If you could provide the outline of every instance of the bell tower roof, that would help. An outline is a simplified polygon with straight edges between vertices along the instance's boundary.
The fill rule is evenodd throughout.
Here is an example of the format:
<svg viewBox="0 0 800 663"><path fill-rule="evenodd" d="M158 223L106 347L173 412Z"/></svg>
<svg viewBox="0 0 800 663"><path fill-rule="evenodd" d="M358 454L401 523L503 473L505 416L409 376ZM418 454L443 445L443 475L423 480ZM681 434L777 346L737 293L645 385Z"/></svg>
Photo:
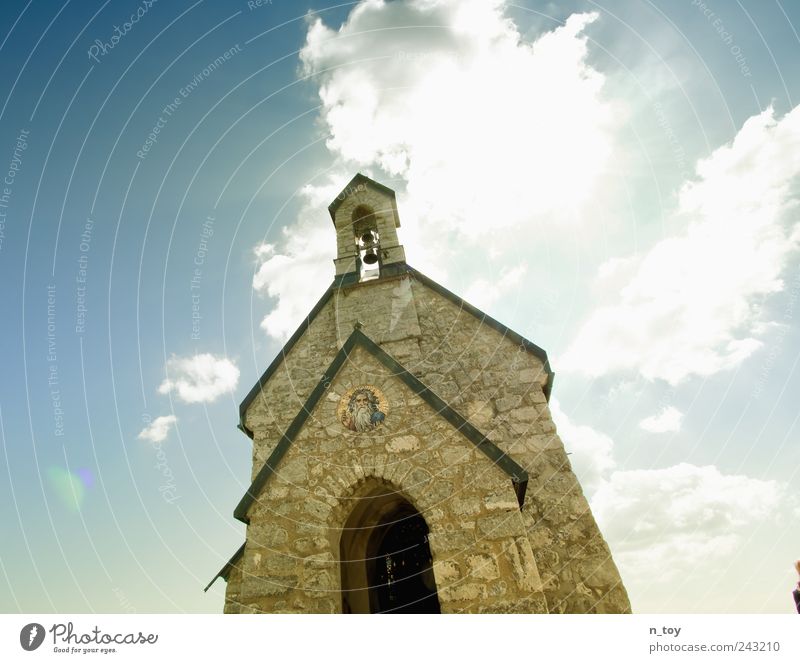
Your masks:
<svg viewBox="0 0 800 663"><path fill-rule="evenodd" d="M336 223L336 212L345 200L349 197L360 192L365 192L370 189L384 196L391 202L391 206L394 213L395 227L400 227L399 216L397 212L395 191L388 187L360 173L357 173L331 203L327 208L335 225Z"/></svg>

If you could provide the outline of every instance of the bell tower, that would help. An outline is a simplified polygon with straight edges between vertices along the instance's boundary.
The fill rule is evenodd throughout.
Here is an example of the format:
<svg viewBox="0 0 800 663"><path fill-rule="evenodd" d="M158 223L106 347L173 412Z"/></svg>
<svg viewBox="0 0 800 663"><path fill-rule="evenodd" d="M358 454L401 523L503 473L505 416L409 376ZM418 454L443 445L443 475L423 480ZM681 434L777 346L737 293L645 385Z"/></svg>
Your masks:
<svg viewBox="0 0 800 663"><path fill-rule="evenodd" d="M336 229L337 245L337 257L335 261L335 274L341 284L361 282L397 273L398 267L405 263L405 252L398 240L397 233L400 223L394 191L358 173L331 204L328 209Z"/></svg>
<svg viewBox="0 0 800 663"><path fill-rule="evenodd" d="M336 230L337 253L333 281L239 406L239 428L252 440L252 482L234 510L234 517L247 525L246 540L215 577L226 579L225 613L273 612L405 612L630 613L626 590L555 428L548 405L554 375L544 350L407 264L397 233L400 224L394 191L358 173L328 208Z"/></svg>

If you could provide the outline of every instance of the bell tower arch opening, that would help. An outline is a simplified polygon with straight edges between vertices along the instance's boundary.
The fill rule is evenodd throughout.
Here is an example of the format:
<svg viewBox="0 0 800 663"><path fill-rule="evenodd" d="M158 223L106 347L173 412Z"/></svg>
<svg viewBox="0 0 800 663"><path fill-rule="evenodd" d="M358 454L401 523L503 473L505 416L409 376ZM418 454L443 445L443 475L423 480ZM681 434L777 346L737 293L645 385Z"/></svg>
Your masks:
<svg viewBox="0 0 800 663"><path fill-rule="evenodd" d="M376 216L372 208L363 204L356 207L352 215L352 224L358 259L357 264L361 282L380 277L380 241Z"/></svg>
<svg viewBox="0 0 800 663"><path fill-rule="evenodd" d="M358 499L343 528L340 543L342 602L342 613L403 613L424 614L441 613L432 567L432 561L428 538L428 527L422 515L404 496L382 484Z"/></svg>

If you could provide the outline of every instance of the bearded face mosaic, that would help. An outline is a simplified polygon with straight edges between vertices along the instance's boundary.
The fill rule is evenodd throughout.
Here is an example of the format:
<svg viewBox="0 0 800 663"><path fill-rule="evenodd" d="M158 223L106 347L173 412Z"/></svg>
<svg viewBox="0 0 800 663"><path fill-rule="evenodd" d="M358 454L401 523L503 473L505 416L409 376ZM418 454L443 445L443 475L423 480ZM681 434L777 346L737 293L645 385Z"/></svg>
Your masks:
<svg viewBox="0 0 800 663"><path fill-rule="evenodd" d="M381 390L371 385L360 385L350 389L342 396L337 409L337 417L344 427L354 432L362 432L374 429L383 424L388 413L389 405L387 399Z"/></svg>

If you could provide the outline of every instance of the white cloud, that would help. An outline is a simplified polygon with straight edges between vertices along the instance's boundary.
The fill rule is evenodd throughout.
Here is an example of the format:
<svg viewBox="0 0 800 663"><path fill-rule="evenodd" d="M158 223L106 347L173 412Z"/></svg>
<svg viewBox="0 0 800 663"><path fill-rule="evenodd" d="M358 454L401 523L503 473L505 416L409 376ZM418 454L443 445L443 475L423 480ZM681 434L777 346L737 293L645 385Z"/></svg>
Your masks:
<svg viewBox="0 0 800 663"><path fill-rule="evenodd" d="M274 300L270 312L262 319L261 327L270 336L279 340L286 340L294 331L332 281L334 272L332 261L335 257L335 232L326 208L347 182L343 173L337 172L327 178L326 183L306 185L301 192L303 203L296 223L283 229L283 247L279 252L274 245L265 243L255 247L254 252L259 264L253 279L253 287L256 292Z"/></svg>
<svg viewBox="0 0 800 663"><path fill-rule="evenodd" d="M615 471L591 499L592 510L615 555L624 577L635 583L668 581L692 572L701 574L713 567L715 562L735 554L737 548L751 529L774 515L783 503L782 487L774 481L766 481L739 475L724 475L714 466L698 466L682 463L668 468L624 471Z"/></svg>
<svg viewBox="0 0 800 663"><path fill-rule="evenodd" d="M404 207L425 218L436 219L437 229L453 229L466 236L487 236L501 229L529 222L533 216L577 208L591 195L612 154L611 128L618 121L609 102L600 98L604 77L585 63L587 48L584 28L598 18L597 14L573 14L563 26L538 38L534 43L524 41L515 24L503 15L505 2L480 0L412 0L400 3L362 2L336 32L314 18L301 57L307 74L314 74L320 85L324 121L330 133L328 148L345 161L356 165L375 166L408 182L408 199ZM405 29L423 24L427 29Z"/></svg>
<svg viewBox="0 0 800 663"><path fill-rule="evenodd" d="M464 295L464 299L479 308L486 309L499 298L515 290L525 276L527 269L523 263L510 268L501 269L495 279L491 280L479 277L473 280Z"/></svg>
<svg viewBox="0 0 800 663"><path fill-rule="evenodd" d="M602 480L615 466L613 458L613 440L608 436L587 425L579 425L572 422L563 411L556 399L551 399L550 404L550 411L566 450L570 455L570 460L573 470L578 478L586 495L590 496L600 484Z"/></svg>
<svg viewBox="0 0 800 663"><path fill-rule="evenodd" d="M755 526L770 522L777 523L792 512L795 503L782 484L739 475L725 475L716 466L698 466L687 463L656 469L619 470L614 459L614 442L609 436L589 426L576 424L567 417L554 399L549 406L574 470L589 500L593 514L610 547L630 594L639 597L646 596L651 583L693 578L698 584L722 564L730 562Z"/></svg>
<svg viewBox="0 0 800 663"><path fill-rule="evenodd" d="M748 120L731 143L722 147L697 164L697 178L681 188L676 211L666 225L674 227L688 221L687 231L660 241L642 257L610 261L601 268L601 305L591 314L558 364L560 370L580 371L595 376L618 371L638 371L647 379L662 379L674 385L692 375L707 376L738 365L761 346L760 336L767 327L758 312L762 298L783 289L781 275L800 239L800 232L792 222L796 219L800 154L800 105L778 121L771 108Z"/></svg>
<svg viewBox="0 0 800 663"><path fill-rule="evenodd" d="M587 43L584 31L598 14L575 14L561 27L531 41L521 36L514 22L505 17L502 0L409 0L405 2L359 2L339 29L328 28L318 16L311 19L301 58L304 71L319 87L322 125L329 135L327 145L334 160L336 176L304 190L306 205L273 254L262 248L254 289L276 301L261 325L270 336L284 340L299 324L332 276L333 230L324 208L358 169L366 174L379 169L391 177L375 176L397 189L403 225L401 240L411 261L438 280L450 272L466 277L478 298L490 303L502 295L490 286L498 279L494 265L518 265L533 231L583 218L578 211L603 184L612 155L618 162L621 157L614 143L614 131L624 122L623 114L602 96L604 77L586 63Z"/></svg>
<svg viewBox="0 0 800 663"><path fill-rule="evenodd" d="M175 415L159 416L154 420L139 433L138 439L149 440L153 442L161 442L166 439L171 429L177 422L177 418Z"/></svg>
<svg viewBox="0 0 800 663"><path fill-rule="evenodd" d="M208 352L188 357L173 357L168 360L166 368L168 377L163 381L158 390L162 395L175 391L179 399L187 403L212 402L222 395L235 389L238 382L240 372L236 365L229 359L224 357L216 357Z"/></svg>
<svg viewBox="0 0 800 663"><path fill-rule="evenodd" d="M664 408L659 413L646 418L639 423L639 427L649 432L656 433L676 432L680 430L684 414L672 405Z"/></svg>

